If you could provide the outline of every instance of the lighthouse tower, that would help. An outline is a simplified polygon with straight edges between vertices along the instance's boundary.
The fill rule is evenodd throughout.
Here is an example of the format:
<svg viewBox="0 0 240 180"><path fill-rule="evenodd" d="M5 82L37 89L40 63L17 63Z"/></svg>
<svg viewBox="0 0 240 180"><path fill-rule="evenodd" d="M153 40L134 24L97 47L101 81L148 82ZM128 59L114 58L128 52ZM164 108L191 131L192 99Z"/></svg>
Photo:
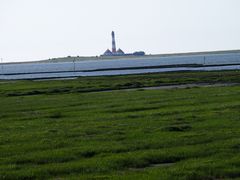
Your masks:
<svg viewBox="0 0 240 180"><path fill-rule="evenodd" d="M117 53L116 48L115 34L113 30L112 33L112 53L115 54Z"/></svg>
<svg viewBox="0 0 240 180"><path fill-rule="evenodd" d="M116 48L115 33L113 30L111 34L112 36L112 51L111 51L108 49L105 51L103 55L100 56L125 56L126 55L119 47L118 51Z"/></svg>

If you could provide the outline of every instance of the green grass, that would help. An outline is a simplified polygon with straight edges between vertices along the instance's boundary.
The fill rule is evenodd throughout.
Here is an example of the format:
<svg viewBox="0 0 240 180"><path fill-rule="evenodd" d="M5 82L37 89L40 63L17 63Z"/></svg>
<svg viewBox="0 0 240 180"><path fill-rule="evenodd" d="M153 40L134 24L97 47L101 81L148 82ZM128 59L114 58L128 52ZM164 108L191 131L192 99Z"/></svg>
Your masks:
<svg viewBox="0 0 240 180"><path fill-rule="evenodd" d="M31 95L49 94L70 93L95 92L95 91L114 90L130 88L151 87L157 86L178 84L201 83L240 83L240 71L217 71L215 72L176 72L168 73L136 75L119 76L99 77L82 77L75 80L69 80L47 81L15 81L18 83L8 83L3 85L0 80L0 95L14 96Z"/></svg>
<svg viewBox="0 0 240 180"><path fill-rule="evenodd" d="M117 84L136 82L140 82L142 86L159 85L154 83L168 77L167 83L188 83L189 78L194 82L239 82L239 72L228 72L198 73L174 73L133 76L124 76L93 78L84 78L68 81L50 81L42 82L22 81L0 85L0 179L146 179L227 179L240 178L240 86L159 90L100 92L86 92L106 89L104 88L115 89ZM69 91L63 91L51 93L53 89L64 89L69 86ZM42 93L29 93L38 90Z"/></svg>

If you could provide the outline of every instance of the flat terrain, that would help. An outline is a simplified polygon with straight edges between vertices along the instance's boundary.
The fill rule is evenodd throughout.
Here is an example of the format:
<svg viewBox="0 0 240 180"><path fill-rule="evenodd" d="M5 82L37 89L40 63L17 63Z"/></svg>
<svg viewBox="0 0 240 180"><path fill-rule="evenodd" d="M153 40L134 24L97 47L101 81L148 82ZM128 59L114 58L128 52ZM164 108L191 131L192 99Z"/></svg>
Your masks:
<svg viewBox="0 0 240 180"><path fill-rule="evenodd" d="M84 57L78 57L80 56L74 57L70 57L56 58L40 61L39 62L65 62L77 60L77 61L90 60L94 60L111 59L117 59L132 58L136 59L137 58L144 58L161 57L179 56L197 55L207 55L218 54L239 53L240 51L240 50L228 50L224 51L214 51L198 52L180 53L162 54L151 55L139 56L133 56L135 55L129 56L102 56Z"/></svg>
<svg viewBox="0 0 240 180"><path fill-rule="evenodd" d="M240 83L240 71L226 71L222 72L166 73L158 74L123 76L80 78L75 80L45 81L34 81L0 82L0 179L227 179L240 178L240 85L222 87L197 87L181 89L121 91L105 92L102 91L147 87L153 87L165 85L199 83Z"/></svg>

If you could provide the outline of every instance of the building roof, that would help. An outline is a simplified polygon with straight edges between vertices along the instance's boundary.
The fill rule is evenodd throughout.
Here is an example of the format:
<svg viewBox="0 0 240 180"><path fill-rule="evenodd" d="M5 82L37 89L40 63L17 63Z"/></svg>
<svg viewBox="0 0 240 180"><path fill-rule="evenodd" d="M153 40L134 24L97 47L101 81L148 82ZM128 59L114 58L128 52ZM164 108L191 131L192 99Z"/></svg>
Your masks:
<svg viewBox="0 0 240 180"><path fill-rule="evenodd" d="M117 50L117 54L125 54L120 48Z"/></svg>
<svg viewBox="0 0 240 180"><path fill-rule="evenodd" d="M113 55L113 54L108 48L104 53L103 55L110 56L108 55Z"/></svg>

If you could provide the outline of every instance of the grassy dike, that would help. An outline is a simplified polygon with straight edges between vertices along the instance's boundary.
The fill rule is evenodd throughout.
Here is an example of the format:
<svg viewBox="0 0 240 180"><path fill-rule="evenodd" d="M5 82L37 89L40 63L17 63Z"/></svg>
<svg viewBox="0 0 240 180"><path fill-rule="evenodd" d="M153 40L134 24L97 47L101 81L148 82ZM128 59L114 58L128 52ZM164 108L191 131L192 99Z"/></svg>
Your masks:
<svg viewBox="0 0 240 180"><path fill-rule="evenodd" d="M46 81L42 82L26 81L0 83L0 179L225 179L240 178L240 86L218 87L159 90L147 90L100 92L107 89L118 89L175 84L198 83L240 83L240 71L226 71L224 72L191 72L122 76L82 78L66 81Z"/></svg>

